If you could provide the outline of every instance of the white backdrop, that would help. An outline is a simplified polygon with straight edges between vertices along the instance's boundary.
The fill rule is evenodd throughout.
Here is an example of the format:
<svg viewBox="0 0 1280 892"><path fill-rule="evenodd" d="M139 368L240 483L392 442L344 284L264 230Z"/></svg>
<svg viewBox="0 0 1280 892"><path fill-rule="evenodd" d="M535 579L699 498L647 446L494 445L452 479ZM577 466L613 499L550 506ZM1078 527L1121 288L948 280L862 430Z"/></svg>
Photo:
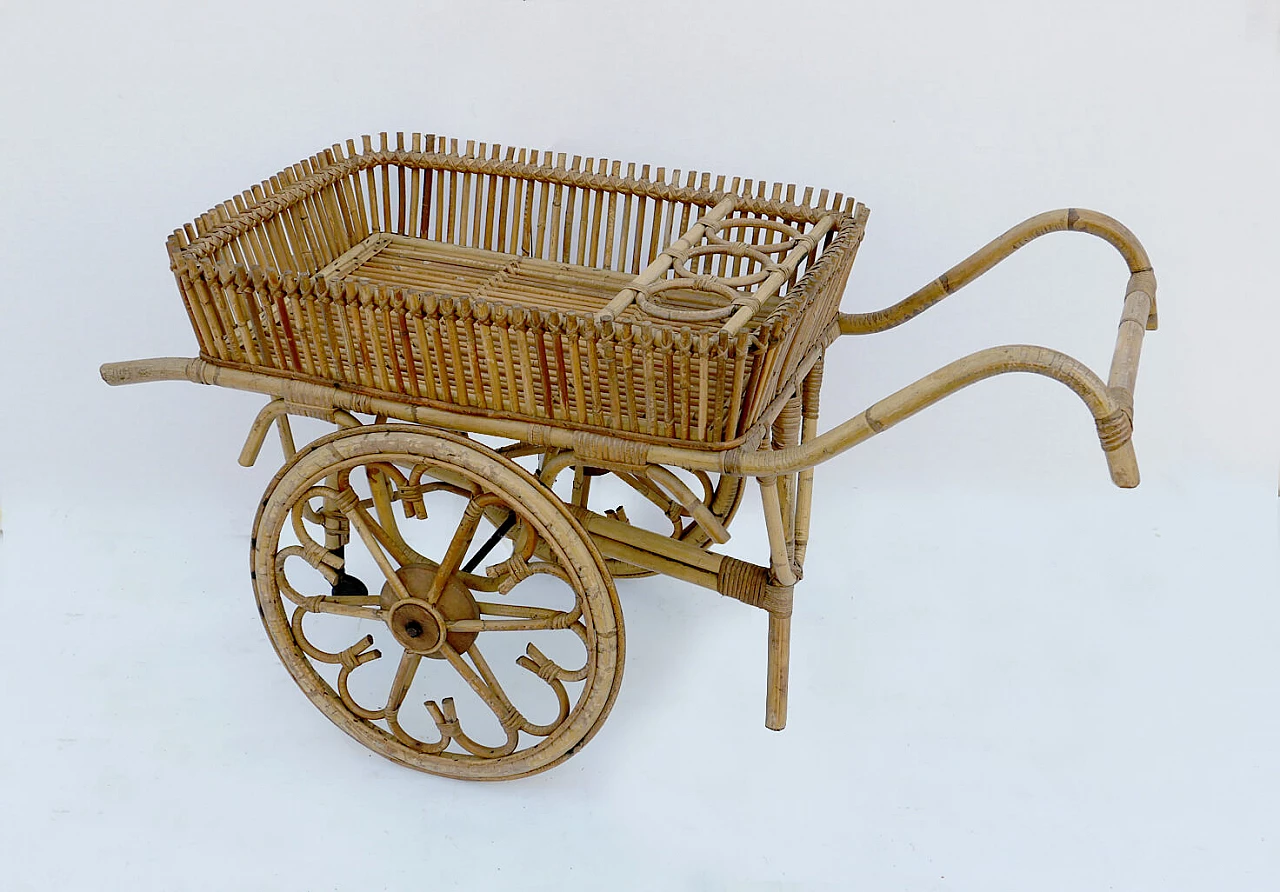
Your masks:
<svg viewBox="0 0 1280 892"><path fill-rule="evenodd" d="M8 624L0 664L11 707L0 745L0 887L26 889L599 888L1274 889L1280 878L1276 461L1280 460L1274 279L1280 173L1280 2L1079 2L575 3L122 3L8 4L0 16L0 248L5 286L1 297L0 594ZM178 384L108 390L95 371L102 361L195 351L162 248L167 232L216 202L334 141L378 130L417 131L831 187L859 196L873 211L843 308L862 311L892 303L1026 215L1071 204L1113 213L1141 236L1157 269L1162 330L1148 335L1138 387L1136 441L1145 484L1131 494L1110 489L1090 419L1071 393L1047 380L1008 376L973 387L820 469L808 576L797 592L790 729L763 730L764 617L678 583L620 585L629 634L627 681L605 730L572 762L527 782L477 787L414 774L372 757L329 726L294 689L258 627L245 566L249 522L278 454L246 472L234 460L257 402L248 395ZM1042 239L956 297L900 330L832 348L823 401L828 426L957 356L998 343L1037 343L1067 351L1106 373L1126 272L1105 243L1066 233ZM751 503L735 526L734 554L757 556L761 526Z"/></svg>

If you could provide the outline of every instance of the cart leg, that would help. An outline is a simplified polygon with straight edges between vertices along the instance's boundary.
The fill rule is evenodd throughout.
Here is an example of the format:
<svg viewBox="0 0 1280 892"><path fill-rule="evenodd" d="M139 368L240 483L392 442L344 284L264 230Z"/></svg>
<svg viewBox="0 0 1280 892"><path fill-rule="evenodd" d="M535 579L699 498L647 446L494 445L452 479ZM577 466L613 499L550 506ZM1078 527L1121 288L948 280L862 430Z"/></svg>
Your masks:
<svg viewBox="0 0 1280 892"><path fill-rule="evenodd" d="M806 555L810 529L814 467L809 467L799 473L795 512L794 559L797 565L803 568ZM802 412L803 418L800 441L805 444L816 436L819 405L819 395L823 373L823 360L819 359L805 379L802 389Z"/></svg>
<svg viewBox="0 0 1280 892"><path fill-rule="evenodd" d="M766 705L766 727L772 730L782 730L786 723L792 596L797 577L793 567L780 501L778 481L774 478L760 478L759 482L771 553L769 579L761 605L769 614L769 627Z"/></svg>
<svg viewBox="0 0 1280 892"><path fill-rule="evenodd" d="M768 659L765 725L771 730L783 730L786 724L787 712L791 616L771 611L769 615L768 638Z"/></svg>
<svg viewBox="0 0 1280 892"><path fill-rule="evenodd" d="M772 427L773 449L780 450L797 445L801 434L802 406L801 396L798 394L790 399L774 422ZM794 557L794 547L796 539L798 498L797 487L797 476L794 472L777 477L784 538L787 544L789 553Z"/></svg>

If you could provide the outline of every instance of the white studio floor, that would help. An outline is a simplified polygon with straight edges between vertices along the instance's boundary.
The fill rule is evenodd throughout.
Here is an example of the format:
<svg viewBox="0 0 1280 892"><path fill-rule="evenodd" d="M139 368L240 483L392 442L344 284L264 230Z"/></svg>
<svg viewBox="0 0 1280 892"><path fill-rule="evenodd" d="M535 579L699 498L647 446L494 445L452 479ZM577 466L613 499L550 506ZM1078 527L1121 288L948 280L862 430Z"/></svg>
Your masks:
<svg viewBox="0 0 1280 892"><path fill-rule="evenodd" d="M807 576L797 593L789 728L779 735L763 729L764 614L671 580L621 582L629 649L623 692L599 736L568 763L532 779L499 785L464 784L417 774L373 756L331 726L302 696L274 657L255 612L247 574L248 504L221 503L145 533L128 512L113 524L15 505L0 543L0 583L27 606L11 617L4 655L10 724L0 769L8 889L405 889L425 884L455 887L698 889L850 888L842 878L856 875L865 889L1269 889L1276 874L1280 602L1276 598L1280 502L1252 485L1155 479L1129 494L1093 485L1074 497L1050 480L1042 491L985 496L956 486L897 493L837 477L841 488L820 488ZM755 505L734 521L739 552L759 544Z"/></svg>

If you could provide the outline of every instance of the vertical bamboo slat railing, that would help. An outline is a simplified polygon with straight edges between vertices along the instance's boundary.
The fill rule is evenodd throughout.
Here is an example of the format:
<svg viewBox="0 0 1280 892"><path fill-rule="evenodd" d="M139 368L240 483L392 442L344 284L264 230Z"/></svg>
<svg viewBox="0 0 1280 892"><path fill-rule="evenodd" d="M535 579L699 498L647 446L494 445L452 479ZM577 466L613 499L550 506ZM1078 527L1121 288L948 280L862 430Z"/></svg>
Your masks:
<svg viewBox="0 0 1280 892"><path fill-rule="evenodd" d="M767 199L764 184L658 169L602 159L581 159L428 135L382 134L326 149L210 212L169 239L170 257L204 356L211 361L311 380L330 380L402 398L664 441L692 442L719 450L737 444L776 396L776 389L835 316L839 295L865 226L865 209L848 199L794 205L795 188L775 184Z"/></svg>

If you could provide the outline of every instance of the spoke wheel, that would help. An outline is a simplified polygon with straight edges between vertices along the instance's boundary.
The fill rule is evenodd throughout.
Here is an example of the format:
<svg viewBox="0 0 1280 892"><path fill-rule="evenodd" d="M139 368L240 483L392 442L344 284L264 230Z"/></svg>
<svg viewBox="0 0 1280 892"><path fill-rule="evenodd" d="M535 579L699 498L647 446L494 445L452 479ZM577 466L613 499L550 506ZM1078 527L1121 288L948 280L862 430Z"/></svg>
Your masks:
<svg viewBox="0 0 1280 892"><path fill-rule="evenodd" d="M527 471L482 445L453 433L402 425L380 425L334 433L299 451L269 485L255 521L252 557L255 591L264 625L281 660L307 696L328 718L369 749L409 767L454 778L492 780L520 777L550 768L572 755L596 732L614 702L621 677L624 641L620 606L604 560L566 507ZM332 586L348 573L366 581L367 594L340 594Z"/></svg>

